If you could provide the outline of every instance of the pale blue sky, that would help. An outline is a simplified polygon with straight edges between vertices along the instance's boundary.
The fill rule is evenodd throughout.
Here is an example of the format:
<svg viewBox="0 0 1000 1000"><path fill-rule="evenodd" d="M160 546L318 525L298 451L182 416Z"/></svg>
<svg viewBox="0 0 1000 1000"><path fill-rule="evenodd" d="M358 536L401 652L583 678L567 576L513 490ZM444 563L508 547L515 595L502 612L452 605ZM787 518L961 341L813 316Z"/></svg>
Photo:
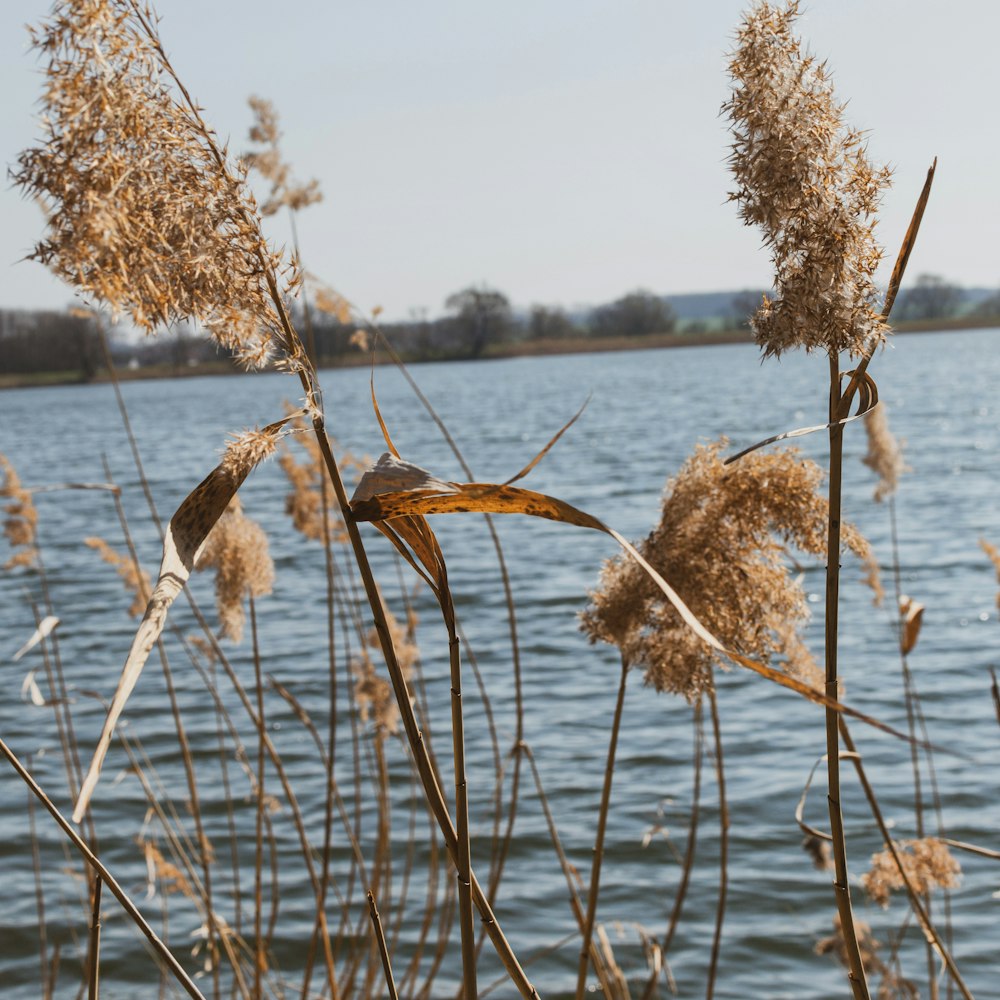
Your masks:
<svg viewBox="0 0 1000 1000"><path fill-rule="evenodd" d="M471 283L487 282L506 292L516 304L598 304L641 286L660 293L767 286L771 269L755 232L744 228L726 199L728 134L718 111L728 92L724 59L744 4L735 0L706 0L702 3L643 0L385 0L375 3L160 0L161 34L176 67L218 131L240 150L250 121L245 97L254 92L274 100L282 116L285 152L301 176L318 176L327 197L299 218L305 264L366 310L380 303L389 318L404 318L412 306L439 313L448 294ZM1000 129L998 125L1000 6L995 0L813 0L798 23L812 50L828 60L851 124L870 131L870 153L895 168L895 181L882 210L881 238L894 255L930 160L939 155L938 178L910 273L935 272L966 285L1000 286ZM38 20L49 8L48 0L20 0L3 5L0 152L8 167L34 135L40 81L20 23ZM0 250L0 307L62 307L73 297L36 263L17 263L41 233L41 213L7 185L4 190ZM271 220L268 233L280 243L289 237L285 220Z"/></svg>

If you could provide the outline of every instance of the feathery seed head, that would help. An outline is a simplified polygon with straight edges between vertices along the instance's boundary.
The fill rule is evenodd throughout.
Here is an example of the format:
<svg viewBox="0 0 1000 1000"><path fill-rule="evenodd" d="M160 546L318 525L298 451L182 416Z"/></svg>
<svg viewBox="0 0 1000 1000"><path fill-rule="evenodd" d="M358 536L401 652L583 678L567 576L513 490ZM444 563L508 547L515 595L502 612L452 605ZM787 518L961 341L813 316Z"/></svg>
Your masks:
<svg viewBox="0 0 1000 1000"><path fill-rule="evenodd" d="M4 514L3 531L12 549L16 550L2 567L7 570L19 567L35 566L37 551L35 539L38 514L30 491L24 488L14 467L4 455L0 454L0 472L3 478L0 482L0 497L10 499L3 507Z"/></svg>
<svg viewBox="0 0 1000 1000"><path fill-rule="evenodd" d="M98 552L103 561L115 567L125 587L133 596L133 600L128 610L129 614L136 618L144 613L152 591L152 584L148 573L131 558L118 553L105 541L97 536L84 539L84 544Z"/></svg>
<svg viewBox="0 0 1000 1000"><path fill-rule="evenodd" d="M791 29L800 9L796 0L781 8L761 0L745 16L729 68L735 87L723 109L731 118L734 140L730 162L738 187L729 197L738 202L742 219L761 228L776 269L774 298L767 298L751 322L765 355L778 355L792 347L861 354L883 341L887 329L873 306L877 293L873 277L883 252L874 240L874 215L882 189L889 183L890 172L869 162L860 132L847 129L825 65L806 53Z"/></svg>
<svg viewBox="0 0 1000 1000"><path fill-rule="evenodd" d="M267 536L259 524L244 515L238 497L234 497L229 506L212 529L207 539L196 568L202 571L213 567L216 571L215 589L217 607L222 634L236 642L240 642L245 621L244 598L249 594L255 598L271 593L274 581L274 564L269 554Z"/></svg>
<svg viewBox="0 0 1000 1000"><path fill-rule="evenodd" d="M297 184L292 182L290 165L282 160L279 145L281 134L278 127L278 113L271 102L252 95L247 101L255 115L255 121L249 132L250 141L264 148L244 153L243 158L248 167L255 170L271 184L270 197L260 208L262 216L271 216L286 204L293 212L323 200L317 179L313 179L305 184Z"/></svg>
<svg viewBox="0 0 1000 1000"><path fill-rule="evenodd" d="M899 477L910 470L903 459L901 443L889 430L885 403L880 403L865 414L864 423L868 445L867 453L862 459L863 463L874 471L879 478L874 493L875 502L880 502L895 492L898 486Z"/></svg>
<svg viewBox="0 0 1000 1000"><path fill-rule="evenodd" d="M902 866L911 885L918 894L925 895L934 887L953 888L957 886L961 875L961 867L946 844L933 836L915 840L894 842ZM873 854L871 861L871 869L861 877L862 884L870 899L884 908L889 905L891 893L905 886L898 867L889 849Z"/></svg>
<svg viewBox="0 0 1000 1000"><path fill-rule="evenodd" d="M638 547L642 555L669 582L691 610L724 644L746 655L766 660L777 653L785 655L787 669L813 684L819 683L818 672L794 631L809 615L801 585L791 577L785 558L786 544L818 557L825 554L828 503L818 490L823 471L794 449L752 453L726 467L720 454L726 439L698 447L666 489L659 523ZM606 563L600 585L581 621L590 638L618 645L628 662L644 669L646 683L693 700L712 685L712 652L682 621L676 611L632 560L620 557ZM848 524L843 531L844 546L862 556L870 550L866 541Z"/></svg>
<svg viewBox="0 0 1000 1000"><path fill-rule="evenodd" d="M176 79L159 40L153 9L137 0L57 0L50 18L32 33L34 47L46 57L41 144L22 153L13 178L26 194L39 198L47 214L47 232L32 255L91 299L128 316L146 332L187 318L201 323L222 346L235 352L249 367L263 364L273 354L287 367L301 365L300 350L283 328L277 301L298 281L294 268L264 242L257 208L241 167L233 165Z"/></svg>

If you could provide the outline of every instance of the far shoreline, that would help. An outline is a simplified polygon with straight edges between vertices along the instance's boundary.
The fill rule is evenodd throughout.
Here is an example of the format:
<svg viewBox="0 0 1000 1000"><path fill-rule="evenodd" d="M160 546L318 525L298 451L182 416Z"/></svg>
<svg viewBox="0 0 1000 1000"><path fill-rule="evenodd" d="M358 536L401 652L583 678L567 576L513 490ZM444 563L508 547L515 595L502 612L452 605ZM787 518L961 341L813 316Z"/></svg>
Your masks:
<svg viewBox="0 0 1000 1000"><path fill-rule="evenodd" d="M728 329L710 332L673 333L611 338L579 337L510 342L492 345L478 357L452 355L438 357L402 358L406 366L457 361L485 361L529 357L644 350L675 349L747 343L753 343L753 333L745 329ZM26 374L0 375L0 390L72 385L108 384L116 379L120 382L248 374L227 359L189 365L160 364L131 369L123 366L112 373L103 368L87 378L78 371L51 371ZM1000 319L990 318L912 321L893 328L893 336L920 333L938 333L982 329L1000 329ZM362 367L372 365L372 355L367 352L359 351L336 358L336 362L321 364L320 370ZM375 365L393 364L392 359L383 351L376 351Z"/></svg>

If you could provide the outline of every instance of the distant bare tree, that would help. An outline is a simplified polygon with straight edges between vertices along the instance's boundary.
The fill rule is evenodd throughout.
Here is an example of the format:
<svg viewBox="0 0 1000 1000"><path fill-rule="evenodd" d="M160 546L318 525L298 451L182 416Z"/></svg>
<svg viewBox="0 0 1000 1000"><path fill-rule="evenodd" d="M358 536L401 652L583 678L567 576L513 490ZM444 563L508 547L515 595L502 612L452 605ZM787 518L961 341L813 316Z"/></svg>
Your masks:
<svg viewBox="0 0 1000 1000"><path fill-rule="evenodd" d="M893 313L894 319L913 320L923 320L945 318L955 315L961 303L962 295L961 288L947 281L939 275L921 274L917 278L914 286L902 293Z"/></svg>
<svg viewBox="0 0 1000 1000"><path fill-rule="evenodd" d="M528 337L533 340L566 338L578 332L575 325L566 313L562 309L536 305L532 307L528 318L527 329Z"/></svg>
<svg viewBox="0 0 1000 1000"><path fill-rule="evenodd" d="M454 319L464 343L468 345L469 356L479 358L487 344L500 341L508 335L512 326L510 302L503 293L484 285L478 287L472 286L450 295L445 303L446 308L456 312Z"/></svg>
<svg viewBox="0 0 1000 1000"><path fill-rule="evenodd" d="M676 325L676 316L671 306L662 298L642 289L630 293L611 303L595 309L590 318L590 326L593 334L599 336L638 336L672 332Z"/></svg>

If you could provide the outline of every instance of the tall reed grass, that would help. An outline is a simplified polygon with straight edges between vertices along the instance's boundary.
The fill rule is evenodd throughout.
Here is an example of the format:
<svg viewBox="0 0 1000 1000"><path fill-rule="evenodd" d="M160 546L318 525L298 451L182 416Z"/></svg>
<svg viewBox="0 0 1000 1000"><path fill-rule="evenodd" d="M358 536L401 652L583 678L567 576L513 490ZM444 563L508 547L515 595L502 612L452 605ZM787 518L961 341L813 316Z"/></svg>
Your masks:
<svg viewBox="0 0 1000 1000"><path fill-rule="evenodd" d="M107 492L117 540L87 539L99 558L117 570L139 623L97 744L77 726L71 663L63 663L39 527L32 489L3 458L8 570L30 581L37 630L22 652L43 657L25 690L50 715L62 752L71 821L6 742L0 749L27 787L39 930L39 996L54 996L64 983L93 998L101 991L101 931L111 894L147 939L153 961L143 995L340 997L539 994L505 933L504 881L526 785L537 797L577 931L576 998L597 987L608 997L654 996L664 985L695 859L706 742L710 744L718 796L720 873L712 942L707 945L706 997L716 993L724 937L730 843L718 670L738 665L824 708L830 832L803 825L819 866L832 866L835 934L821 947L842 957L854 997L871 997L868 977L881 976L878 996L915 996L913 981L876 953L868 928L854 917L840 786L843 761L853 766L884 844L861 884L877 903L903 888L927 945L926 988L971 995L951 955L948 908L931 913L932 894L953 887L959 870L952 850L975 848L945 837L928 730L907 660L919 632L920 605L901 593L897 552L892 574L908 731L900 734L845 700L838 665L839 565L845 548L864 560L873 584L878 570L869 545L844 519L841 500L843 440L855 404L868 423L878 499L890 498L904 467L884 425L870 366L887 324L930 189L931 170L885 296L876 287L875 211L889 172L870 163L861 135L847 128L824 66L807 54L793 31L797 5L756 4L744 19L731 60L734 197L746 222L760 227L775 262L775 288L753 321L765 358L799 347L827 355L828 423L776 437L726 459L727 441L699 446L666 486L659 524L636 546L586 511L519 485L571 424L506 483L479 483L419 388L414 397L440 424L467 481L444 481L401 456L371 394L387 452L374 464L343 452L329 433L310 335L310 304L349 315L348 303L303 273L294 216L321 196L316 182L296 185L280 153L277 113L254 98L253 154L232 160L168 61L153 10L137 0L61 1L32 38L47 62L43 142L22 154L14 179L47 208L47 230L34 256L72 284L98 315L123 315L151 333L176 321L196 321L250 367L271 364L297 379L301 399L269 425L233 436L220 462L166 520L157 509L123 398L117 396L149 518L163 540L162 564L155 577L140 564L122 489L105 467L103 483L77 484ZM581 619L589 638L619 647L621 668L587 880L565 851L525 730L516 601L492 516L516 513L606 533L620 545ZM641 931L649 969L622 969L599 917L604 850L625 694L633 668L655 692L683 696L692 710L694 796L679 886L662 936ZM288 677L265 674L258 625L275 575L267 537L239 493L257 465L275 454L288 481L287 513L305 545L319 547L326 574L314 587L328 667L324 704L302 697ZM510 746L503 746L473 650L465 642L444 552L428 517L471 512L486 517L508 614L516 723ZM890 731L912 760L915 838L893 839L847 724L850 719ZM42 804L79 858L79 962L50 945L36 802ZM146 747L140 727L121 725L128 697L152 663L161 671L183 785L164 775L164 750ZM434 596L449 664L447 735L423 670L410 591L414 578ZM827 562L824 666L818 667L799 632L808 612L788 551ZM102 843L132 835L148 869L148 898L159 900L160 933L102 859ZM106 757L136 777L146 818L128 835L101 808ZM472 836L466 744L490 747L488 846ZM825 472L790 448L760 449L811 429L829 434L829 467ZM297 237L291 258L267 243L261 216L290 210ZM398 578L377 580L361 525L369 522L396 558ZM284 885L306 900L309 932L291 944L279 931L287 907ZM312 762L306 775L268 722L277 712L290 719ZM206 715L194 722L177 696L179 674L200 678ZM214 573L216 614L202 610L185 584L193 572ZM487 939L506 978L492 985L480 981ZM208 718L216 751L194 750L189 729ZM194 927L198 953L182 959L171 932ZM170 609L185 600L200 632L181 632ZM271 186L260 208L246 180L250 166ZM247 642L252 676L242 676L230 644ZM303 809L301 793L321 785L321 815ZM301 294L303 337L293 320L293 295Z"/></svg>

